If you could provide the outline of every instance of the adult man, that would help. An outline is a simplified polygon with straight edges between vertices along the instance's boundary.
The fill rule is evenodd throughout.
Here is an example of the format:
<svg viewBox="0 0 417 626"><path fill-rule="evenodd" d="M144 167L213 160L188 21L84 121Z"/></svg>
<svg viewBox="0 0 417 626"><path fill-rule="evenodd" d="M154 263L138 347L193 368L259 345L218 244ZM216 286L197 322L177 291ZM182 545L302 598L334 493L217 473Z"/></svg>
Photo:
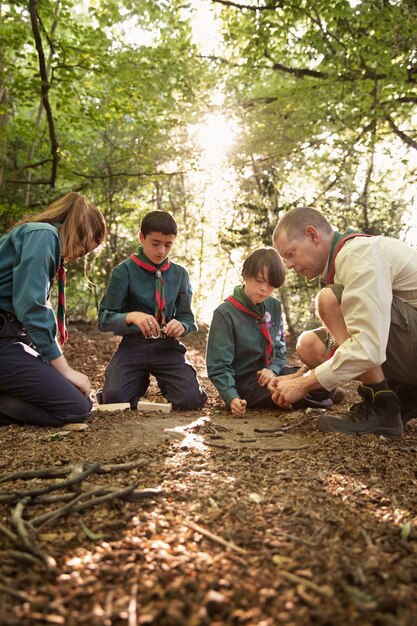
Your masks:
<svg viewBox="0 0 417 626"><path fill-rule="evenodd" d="M329 223L318 210L303 207L290 210L279 221L273 235L274 242L287 267L309 279L320 276L324 287L317 296L317 308L325 328L302 334L298 349L299 356L310 369L304 368L298 376L275 379L270 387L274 401L281 406L288 406L314 389L322 387L329 390L352 379L359 379L362 383L357 390L363 401L353 406L345 415L321 415L317 423L318 429L325 432L370 433L398 436L404 431L402 422L417 416L417 250L396 239L380 236L367 236L349 229L343 234L334 231ZM330 352L323 341L323 330L332 344Z"/></svg>

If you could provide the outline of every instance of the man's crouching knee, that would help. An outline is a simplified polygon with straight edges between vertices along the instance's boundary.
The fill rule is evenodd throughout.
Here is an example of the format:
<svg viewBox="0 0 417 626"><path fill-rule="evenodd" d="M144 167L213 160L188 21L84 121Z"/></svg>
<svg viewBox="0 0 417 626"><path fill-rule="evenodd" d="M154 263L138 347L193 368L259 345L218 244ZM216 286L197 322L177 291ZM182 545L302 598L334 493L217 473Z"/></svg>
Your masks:
<svg viewBox="0 0 417 626"><path fill-rule="evenodd" d="M296 347L297 354L300 359L309 369L313 369L325 361L326 347L322 337L319 334L326 329L320 329L305 331L299 336Z"/></svg>

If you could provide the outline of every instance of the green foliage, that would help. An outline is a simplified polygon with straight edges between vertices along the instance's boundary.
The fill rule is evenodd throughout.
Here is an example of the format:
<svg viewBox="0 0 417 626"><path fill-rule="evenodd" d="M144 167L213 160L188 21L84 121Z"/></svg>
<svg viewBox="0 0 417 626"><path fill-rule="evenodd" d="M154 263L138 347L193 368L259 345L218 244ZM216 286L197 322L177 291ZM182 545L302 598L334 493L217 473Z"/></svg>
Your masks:
<svg viewBox="0 0 417 626"><path fill-rule="evenodd" d="M417 171L412 156L417 148L415 125L417 66L417 4L412 0L311 0L227 2L212 0L210 6L220 21L223 37L215 54L204 55L193 41L191 20L197 4L173 0L96 0L86 3L73 0L16 0L1 6L0 53L0 234L22 215L36 211L67 190L78 190L103 209L109 226L109 242L87 273L96 287L87 284L82 261L69 268L69 300L73 308L71 316L92 318L113 266L133 251L141 218L149 209L171 210L180 225L174 256L190 269L195 287L195 307L214 297L206 285L221 285L220 298L231 275L239 277L241 259L258 245L270 245L272 232L280 211L305 203L322 209L339 230L349 225L370 232L400 235ZM204 147L190 142L188 128L209 112L219 112L233 119L240 130L229 160L218 164L217 179L227 170L235 181L235 194L210 209L206 188L192 176L204 167ZM303 279L288 276L284 296L289 306L289 325L297 329L314 324L313 285L306 285ZM28 6L35 6L47 77L43 104L39 56ZM225 96L225 105L215 108L212 95L221 90ZM51 120L45 115L45 97L51 109Z"/></svg>

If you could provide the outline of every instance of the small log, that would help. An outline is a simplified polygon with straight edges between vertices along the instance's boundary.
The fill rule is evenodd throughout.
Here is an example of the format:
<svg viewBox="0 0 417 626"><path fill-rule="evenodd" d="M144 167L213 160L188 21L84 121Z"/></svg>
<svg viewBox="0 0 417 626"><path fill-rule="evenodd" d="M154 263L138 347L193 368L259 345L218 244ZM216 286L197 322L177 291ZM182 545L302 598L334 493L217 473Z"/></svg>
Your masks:
<svg viewBox="0 0 417 626"><path fill-rule="evenodd" d="M165 413L170 413L172 409L172 403L162 403L143 401L139 401L137 407L137 411L157 411Z"/></svg>
<svg viewBox="0 0 417 626"><path fill-rule="evenodd" d="M137 405L137 411L156 411L166 413L170 413L172 409L172 403L164 403L143 401L139 401ZM102 404L98 405L97 410L104 411L135 410L131 408L130 403L109 403L107 404Z"/></svg>
<svg viewBox="0 0 417 626"><path fill-rule="evenodd" d="M131 410L131 408L130 403L110 403L106 404L102 404L98 405L97 410L104 411L112 411L127 410Z"/></svg>
<svg viewBox="0 0 417 626"><path fill-rule="evenodd" d="M61 427L62 432L63 431L80 431L88 429L89 427L87 424L83 423L68 423Z"/></svg>

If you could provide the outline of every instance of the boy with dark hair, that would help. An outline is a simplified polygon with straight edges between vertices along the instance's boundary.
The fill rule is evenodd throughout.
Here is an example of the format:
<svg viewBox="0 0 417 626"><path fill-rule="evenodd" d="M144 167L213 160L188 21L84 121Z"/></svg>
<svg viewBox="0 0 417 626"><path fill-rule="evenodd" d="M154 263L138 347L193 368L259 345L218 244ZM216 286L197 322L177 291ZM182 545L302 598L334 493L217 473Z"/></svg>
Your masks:
<svg viewBox="0 0 417 626"><path fill-rule="evenodd" d="M275 376L284 376L295 373L299 368L286 366L286 352L281 313L281 303L273 294L274 290L282 285L285 279L285 267L276 250L267 247L257 249L248 256L244 262L242 270L242 284L236 287L231 295L215 309L208 338L206 357L208 376L234 417L244 417L248 408L276 408L276 404L272 399L268 386ZM295 409L307 407L324 408L330 407L334 404L328 392L308 395L293 407Z"/></svg>
<svg viewBox="0 0 417 626"><path fill-rule="evenodd" d="M140 244L136 252L113 269L106 292L100 304L99 315L99 329L105 332L112 332L123 337L105 372L104 388L96 394L99 403L129 402L132 408L136 408L139 398L145 394L149 384L151 374L155 376L162 393L174 408L186 410L201 408L208 397L200 387L195 370L185 357L186 347L177 339L197 329L191 306L192 291L187 271L181 266L171 261L168 256L177 235L177 225L174 218L167 212L158 210L147 213L141 224L139 236Z"/></svg>

